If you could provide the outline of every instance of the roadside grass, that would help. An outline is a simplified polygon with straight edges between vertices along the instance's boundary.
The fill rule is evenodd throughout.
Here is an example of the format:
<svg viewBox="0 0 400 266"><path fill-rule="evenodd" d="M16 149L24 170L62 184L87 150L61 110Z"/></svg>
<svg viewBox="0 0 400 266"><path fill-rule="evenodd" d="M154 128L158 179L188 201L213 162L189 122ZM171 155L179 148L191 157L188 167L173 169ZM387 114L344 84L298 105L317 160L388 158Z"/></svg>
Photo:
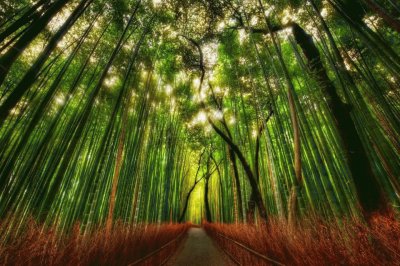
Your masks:
<svg viewBox="0 0 400 266"><path fill-rule="evenodd" d="M313 219L303 221L296 229L290 228L286 222L271 219L267 226L255 226L243 224L215 224L205 223L204 226L207 232L217 243L223 249L234 257L243 265L270 265L270 263L253 255L232 241L220 236L220 234L240 243L269 258L285 265L390 265L400 265L400 222L393 218L377 215L372 218L369 227L362 223L343 219L340 224Z"/></svg>
<svg viewBox="0 0 400 266"><path fill-rule="evenodd" d="M54 229L45 229L33 220L30 220L20 234L10 239L5 243L0 244L0 265L71 265L128 265L144 257L154 251L162 247L182 234L189 228L189 224L136 225L136 226L119 223L116 224L111 234L107 234L104 228L99 229L90 234L81 235L78 223L68 235L58 235ZM138 265L159 265L175 252L179 245L181 238L176 241L174 241L149 258L140 262Z"/></svg>

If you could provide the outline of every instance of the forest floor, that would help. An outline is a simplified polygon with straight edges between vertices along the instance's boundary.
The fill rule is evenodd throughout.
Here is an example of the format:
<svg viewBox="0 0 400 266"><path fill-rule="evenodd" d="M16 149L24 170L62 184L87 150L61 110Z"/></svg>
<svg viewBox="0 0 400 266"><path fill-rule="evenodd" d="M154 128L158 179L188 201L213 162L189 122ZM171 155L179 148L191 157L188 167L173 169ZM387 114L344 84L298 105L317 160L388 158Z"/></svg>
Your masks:
<svg viewBox="0 0 400 266"><path fill-rule="evenodd" d="M171 266L189 266L187 265L196 266L205 266L203 265L211 266L215 266L232 265L232 264L222 251L214 244L212 240L202 228L193 228L195 227L189 229L186 239L185 239L175 255L171 259L168 265Z"/></svg>

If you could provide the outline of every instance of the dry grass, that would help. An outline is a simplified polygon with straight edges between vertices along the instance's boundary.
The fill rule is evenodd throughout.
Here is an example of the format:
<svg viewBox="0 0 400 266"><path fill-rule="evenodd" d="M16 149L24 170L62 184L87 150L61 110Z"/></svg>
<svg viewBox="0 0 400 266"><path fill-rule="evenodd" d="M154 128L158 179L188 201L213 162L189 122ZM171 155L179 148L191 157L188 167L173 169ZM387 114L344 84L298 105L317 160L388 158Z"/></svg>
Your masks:
<svg viewBox="0 0 400 266"><path fill-rule="evenodd" d="M172 224L160 225L144 225L136 226L116 225L111 235L107 236L104 229L99 229L90 235L86 236L81 235L77 225L72 233L67 236L61 236L56 234L54 230L47 230L42 233L42 227L33 221L30 221L27 225L23 233L12 239L6 244L0 245L0 265L81 265L127 265L134 262L161 247L186 231L189 225L176 225ZM179 241L174 241L155 255L137 265L159 265L171 255L179 245Z"/></svg>
<svg viewBox="0 0 400 266"><path fill-rule="evenodd" d="M268 226L258 227L247 225L237 225L205 224L204 226L208 232L224 250L231 254L243 265L268 265L269 263L256 257L230 241L218 236L219 233L237 241L268 257L286 265L400 265L400 223L392 218L376 216L371 219L369 227L358 222L344 221L341 226L332 223L310 220L302 223L297 230L290 230L286 223L271 220Z"/></svg>

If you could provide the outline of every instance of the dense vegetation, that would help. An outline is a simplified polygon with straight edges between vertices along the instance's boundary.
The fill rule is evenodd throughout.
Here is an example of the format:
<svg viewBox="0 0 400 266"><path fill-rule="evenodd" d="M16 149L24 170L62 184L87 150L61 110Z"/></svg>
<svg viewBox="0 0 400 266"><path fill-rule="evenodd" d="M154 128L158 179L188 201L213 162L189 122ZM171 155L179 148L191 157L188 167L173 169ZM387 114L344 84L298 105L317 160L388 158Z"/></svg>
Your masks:
<svg viewBox="0 0 400 266"><path fill-rule="evenodd" d="M0 241L6 243L25 231L28 222L34 220L45 228L52 228L61 234L69 234L78 222L80 233L86 235L103 226L108 236L117 220L123 224L199 222L260 224L272 219L284 222L293 230L311 216L340 225L343 220L369 224L376 214L397 219L400 202L400 4L394 0L287 0L281 1L251 0L142 0L2 0L0 6Z"/></svg>

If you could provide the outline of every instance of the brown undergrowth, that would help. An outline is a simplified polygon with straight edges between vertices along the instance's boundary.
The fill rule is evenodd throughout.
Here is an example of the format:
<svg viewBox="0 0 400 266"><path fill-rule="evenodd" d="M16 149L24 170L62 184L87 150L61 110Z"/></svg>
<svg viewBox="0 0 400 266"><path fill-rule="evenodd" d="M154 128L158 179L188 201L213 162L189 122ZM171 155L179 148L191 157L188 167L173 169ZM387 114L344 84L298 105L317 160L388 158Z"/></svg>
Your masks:
<svg viewBox="0 0 400 266"><path fill-rule="evenodd" d="M86 236L79 233L79 225L67 236L61 236L51 229L43 230L41 226L33 221L30 221L27 225L23 232L9 240L7 244L0 244L0 265L97 265L128 265L139 260L147 255L171 242L159 252L135 265L160 265L174 253L189 226L185 224L143 225L129 226L121 224L117 224L112 233L108 236L105 229L98 229L91 234Z"/></svg>
<svg viewBox="0 0 400 266"><path fill-rule="evenodd" d="M400 265L400 223L394 219L378 215L372 218L369 226L353 221L341 221L339 225L333 222L323 222L316 219L304 221L293 231L284 221L271 220L267 226L254 226L242 224L235 225L217 224L204 224L205 229L221 248L231 255L242 265L272 265L274 264L251 254L237 244L240 243L275 261L285 265ZM236 243L223 237L221 235L236 241Z"/></svg>

